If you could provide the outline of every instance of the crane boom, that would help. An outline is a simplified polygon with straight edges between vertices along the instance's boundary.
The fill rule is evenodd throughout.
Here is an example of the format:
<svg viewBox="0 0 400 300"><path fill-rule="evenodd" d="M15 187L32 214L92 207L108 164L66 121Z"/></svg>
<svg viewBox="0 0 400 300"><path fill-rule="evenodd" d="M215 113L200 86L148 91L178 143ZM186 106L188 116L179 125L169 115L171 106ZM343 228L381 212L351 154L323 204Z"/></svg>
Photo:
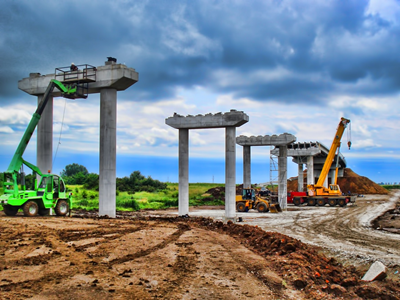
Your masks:
<svg viewBox="0 0 400 300"><path fill-rule="evenodd" d="M328 175L330 169L332 165L336 152L338 152L337 155L339 155L338 149L340 148L341 143L341 139L346 128L348 123L351 121L347 119L342 117L340 121L329 152L324 164L320 175L317 184L314 186L323 186L325 180Z"/></svg>

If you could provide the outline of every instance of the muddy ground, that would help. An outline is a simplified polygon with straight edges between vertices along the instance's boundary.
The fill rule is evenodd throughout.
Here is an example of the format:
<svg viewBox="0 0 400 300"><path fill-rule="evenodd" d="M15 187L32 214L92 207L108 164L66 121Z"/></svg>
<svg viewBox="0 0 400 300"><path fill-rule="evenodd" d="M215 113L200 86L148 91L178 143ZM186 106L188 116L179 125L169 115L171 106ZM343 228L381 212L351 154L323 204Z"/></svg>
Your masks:
<svg viewBox="0 0 400 300"><path fill-rule="evenodd" d="M191 218L179 218L174 210L158 212L123 213L116 219L105 219L93 217L94 213L83 215L77 212L72 218L46 217L27 218L22 216L7 217L0 211L0 299L250 299L400 299L400 285L398 277L395 273L400 264L400 234L372 228L375 217L395 208L400 196L399 192L387 196L368 196L357 200L357 205L345 208L335 207L311 207L292 208L281 214L240 213L244 222L225 224L217 220L221 217L220 210L192 209ZM389 268L389 277L382 281L367 283L360 280L369 265L376 260L383 261ZM215 218L194 217L209 214Z"/></svg>

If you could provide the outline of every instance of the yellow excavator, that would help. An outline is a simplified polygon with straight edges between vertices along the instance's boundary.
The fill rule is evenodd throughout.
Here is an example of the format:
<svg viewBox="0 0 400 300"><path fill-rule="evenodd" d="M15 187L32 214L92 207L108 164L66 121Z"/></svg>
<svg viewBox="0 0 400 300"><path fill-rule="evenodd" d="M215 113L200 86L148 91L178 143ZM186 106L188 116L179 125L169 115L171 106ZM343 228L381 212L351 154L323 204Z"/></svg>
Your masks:
<svg viewBox="0 0 400 300"><path fill-rule="evenodd" d="M263 213L268 212L275 213L282 212L281 206L277 203L273 203L271 196L262 196L256 193L256 190L253 188L243 188L242 195L236 195L236 207L238 212L247 212L251 209L255 209L259 212Z"/></svg>

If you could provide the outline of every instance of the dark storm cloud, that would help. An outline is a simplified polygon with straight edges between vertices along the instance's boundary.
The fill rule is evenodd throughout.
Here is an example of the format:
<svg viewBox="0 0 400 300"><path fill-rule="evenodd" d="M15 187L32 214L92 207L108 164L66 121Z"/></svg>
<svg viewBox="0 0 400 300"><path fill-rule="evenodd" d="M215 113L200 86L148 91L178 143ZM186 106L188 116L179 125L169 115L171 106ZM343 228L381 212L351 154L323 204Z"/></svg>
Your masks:
<svg viewBox="0 0 400 300"><path fill-rule="evenodd" d="M68 65L72 62L100 65L110 56L117 57L119 62L135 68L139 73L139 83L124 93L124 98L152 101L174 96L178 87L190 88L196 85L204 86L216 92L230 93L235 97L246 97L261 101L303 102L321 104L337 93L351 95L388 94L396 92L400 86L400 59L397 54L400 44L398 25L379 16L366 14L368 2L364 1L296 1L177 1L165 1L4 1L0 13L0 49L2 56L2 66L0 74L0 101L22 96L16 89L17 81L32 72L51 73L55 67ZM282 69L284 75L273 79L269 76L253 78L256 72L272 73ZM237 80L227 81L217 75L224 76L236 75Z"/></svg>

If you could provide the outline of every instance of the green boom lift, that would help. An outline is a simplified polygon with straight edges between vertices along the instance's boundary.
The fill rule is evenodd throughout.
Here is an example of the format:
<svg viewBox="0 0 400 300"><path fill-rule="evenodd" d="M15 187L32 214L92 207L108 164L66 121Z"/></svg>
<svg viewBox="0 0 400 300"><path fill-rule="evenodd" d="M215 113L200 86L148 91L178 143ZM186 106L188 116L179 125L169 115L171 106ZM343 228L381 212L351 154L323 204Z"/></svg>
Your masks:
<svg viewBox="0 0 400 300"><path fill-rule="evenodd" d="M63 97L72 99L85 97L77 93L77 84L65 85L59 81L52 79L49 84L42 99L27 128L18 146L7 170L3 175L3 180L4 194L0 196L0 203L3 207L5 214L9 216L15 216L20 208L23 210L25 216L48 215L51 208L55 211L56 215L61 216L67 215L72 207L72 193L67 193L65 184L63 180L60 176L53 174L43 174L38 167L24 160L22 157L52 93L55 88L59 89ZM32 191L26 189L24 173L18 171L25 165L40 177L39 182L36 178ZM18 179L21 179L19 184Z"/></svg>

